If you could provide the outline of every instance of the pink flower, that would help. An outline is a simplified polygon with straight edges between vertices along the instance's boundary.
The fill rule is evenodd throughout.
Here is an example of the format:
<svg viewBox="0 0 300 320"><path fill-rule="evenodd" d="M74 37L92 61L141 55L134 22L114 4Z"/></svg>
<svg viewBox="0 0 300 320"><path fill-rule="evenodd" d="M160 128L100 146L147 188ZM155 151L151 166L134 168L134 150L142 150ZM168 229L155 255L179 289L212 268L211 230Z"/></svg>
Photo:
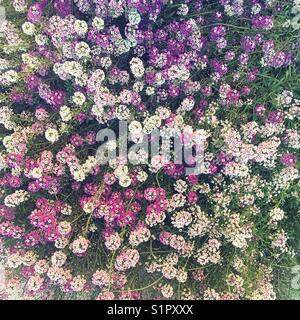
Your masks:
<svg viewBox="0 0 300 320"><path fill-rule="evenodd" d="M285 155L284 153L281 159L282 164L286 166L295 166L297 163L297 157L293 154L289 153L285 153Z"/></svg>
<svg viewBox="0 0 300 320"><path fill-rule="evenodd" d="M188 200L190 204L195 204L198 200L199 197L196 192L189 192L188 196Z"/></svg>

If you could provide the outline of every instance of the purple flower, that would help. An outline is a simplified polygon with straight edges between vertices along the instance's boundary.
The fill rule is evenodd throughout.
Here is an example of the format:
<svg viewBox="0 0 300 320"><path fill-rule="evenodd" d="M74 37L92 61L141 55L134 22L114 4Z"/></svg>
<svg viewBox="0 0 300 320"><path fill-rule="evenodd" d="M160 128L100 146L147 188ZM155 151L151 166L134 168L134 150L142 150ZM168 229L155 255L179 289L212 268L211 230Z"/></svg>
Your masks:
<svg viewBox="0 0 300 320"><path fill-rule="evenodd" d="M266 111L266 107L262 104L259 104L255 106L255 111L256 115L260 116L260 117L264 116Z"/></svg>
<svg viewBox="0 0 300 320"><path fill-rule="evenodd" d="M249 36L244 36L246 37L243 37L241 42L241 46L244 51L248 53L254 51L256 48L256 44L254 40Z"/></svg>
<svg viewBox="0 0 300 320"><path fill-rule="evenodd" d="M227 52L226 52L225 56L225 60L230 61L231 61L235 58L235 54L234 51L229 51Z"/></svg>
<svg viewBox="0 0 300 320"><path fill-rule="evenodd" d="M43 14L44 9L47 3L47 1L43 0L36 3L29 7L27 17L28 20L33 23L39 23Z"/></svg>
<svg viewBox="0 0 300 320"><path fill-rule="evenodd" d="M71 1L69 0L54 0L54 7L58 14L59 15L64 18L65 17L70 14L71 14Z"/></svg>
<svg viewBox="0 0 300 320"><path fill-rule="evenodd" d="M284 153L281 159L282 164L286 166L295 166L297 163L297 157L293 154L289 153L285 153L285 155Z"/></svg>
<svg viewBox="0 0 300 320"><path fill-rule="evenodd" d="M26 81L27 86L29 90L34 90L38 88L40 81L39 77L35 76L37 75L32 74L32 75L27 76Z"/></svg>
<svg viewBox="0 0 300 320"><path fill-rule="evenodd" d="M227 94L227 99L229 104L237 104L239 100L240 96L240 93L236 90L230 90Z"/></svg>
<svg viewBox="0 0 300 320"><path fill-rule="evenodd" d="M210 36L213 41L215 41L220 38L224 37L226 33L226 30L224 26L218 25L220 26L217 26L213 27L211 31Z"/></svg>
<svg viewBox="0 0 300 320"><path fill-rule="evenodd" d="M283 121L283 115L281 111L280 110L277 110L270 112L267 118L267 122L272 123L282 123Z"/></svg>
<svg viewBox="0 0 300 320"><path fill-rule="evenodd" d="M252 26L255 28L262 28L267 29L272 28L273 24L272 18L271 16L267 16L257 15L252 18Z"/></svg>
<svg viewBox="0 0 300 320"><path fill-rule="evenodd" d="M198 200L199 197L196 192L189 192L188 197L188 202L191 204L195 204Z"/></svg>
<svg viewBox="0 0 300 320"><path fill-rule="evenodd" d="M65 97L65 92L61 90L55 90L57 91L53 91L50 95L50 102L49 100L51 107L55 110L57 110L63 105Z"/></svg>
<svg viewBox="0 0 300 320"><path fill-rule="evenodd" d="M216 174L219 170L219 166L215 163L213 162L210 164L208 169L211 174Z"/></svg>

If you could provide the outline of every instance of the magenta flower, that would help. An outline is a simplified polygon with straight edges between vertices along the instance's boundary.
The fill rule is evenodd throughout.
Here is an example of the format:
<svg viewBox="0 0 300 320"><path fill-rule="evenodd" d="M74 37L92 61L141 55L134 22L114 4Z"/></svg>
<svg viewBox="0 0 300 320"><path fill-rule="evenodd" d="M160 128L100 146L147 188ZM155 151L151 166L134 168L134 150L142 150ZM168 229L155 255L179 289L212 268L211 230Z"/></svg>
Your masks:
<svg viewBox="0 0 300 320"><path fill-rule="evenodd" d="M290 153L286 153L282 155L281 161L283 165L288 166L295 166L297 163L297 159L296 155Z"/></svg>

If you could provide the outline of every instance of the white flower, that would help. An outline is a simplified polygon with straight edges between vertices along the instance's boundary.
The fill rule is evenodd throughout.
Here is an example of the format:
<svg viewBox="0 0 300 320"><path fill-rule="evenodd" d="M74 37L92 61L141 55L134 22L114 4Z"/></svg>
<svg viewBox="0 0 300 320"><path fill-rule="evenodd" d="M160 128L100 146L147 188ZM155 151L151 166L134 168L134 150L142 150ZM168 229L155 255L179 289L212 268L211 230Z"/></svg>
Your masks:
<svg viewBox="0 0 300 320"><path fill-rule="evenodd" d="M120 186L125 188L130 186L132 181L130 177L128 176L121 176L123 177L119 180L119 184Z"/></svg>
<svg viewBox="0 0 300 320"><path fill-rule="evenodd" d="M63 123L59 123L59 133L67 133L68 131L68 126L66 122L61 122Z"/></svg>
<svg viewBox="0 0 300 320"><path fill-rule="evenodd" d="M149 87L146 88L146 94L149 96L153 95L155 93L155 89L154 88L149 86Z"/></svg>
<svg viewBox="0 0 300 320"><path fill-rule="evenodd" d="M132 121L129 125L129 127L128 128L130 133L137 134L141 132L142 132L142 124L140 122L136 121Z"/></svg>
<svg viewBox="0 0 300 320"><path fill-rule="evenodd" d="M29 291L36 292L41 288L44 282L44 278L39 275L33 275L35 276L30 276L27 282L27 286L29 290Z"/></svg>
<svg viewBox="0 0 300 320"><path fill-rule="evenodd" d="M15 207L28 200L29 198L29 194L27 191L23 190L18 190L13 193L14 194L7 195L5 199L4 200L4 204L8 207Z"/></svg>
<svg viewBox="0 0 300 320"><path fill-rule="evenodd" d="M72 99L73 101L76 105L81 106L85 103L86 99L85 95L83 93L79 92L75 92Z"/></svg>
<svg viewBox="0 0 300 320"><path fill-rule="evenodd" d="M134 10L131 10L128 14L128 18L130 26L131 25L137 25L139 24L141 20L141 16L140 15L135 8Z"/></svg>
<svg viewBox="0 0 300 320"><path fill-rule="evenodd" d="M78 85L82 87L86 86L88 79L88 78L87 74L83 73L80 76L76 77L75 76L75 81L76 85Z"/></svg>
<svg viewBox="0 0 300 320"><path fill-rule="evenodd" d="M52 128L48 128L45 133L45 137L49 142L53 143L57 141L58 141L59 137L59 134L57 130Z"/></svg>
<svg viewBox="0 0 300 320"><path fill-rule="evenodd" d="M95 28L99 31L103 29L104 27L104 21L103 19L99 17L96 17L93 19L92 26Z"/></svg>
<svg viewBox="0 0 300 320"><path fill-rule="evenodd" d="M170 117L171 111L166 107L158 107L155 112L156 114L157 115L162 119L164 120Z"/></svg>
<svg viewBox="0 0 300 320"><path fill-rule="evenodd" d="M0 71L3 71L7 69L8 67L9 69L10 62L6 59L0 58Z"/></svg>
<svg viewBox="0 0 300 320"><path fill-rule="evenodd" d="M112 61L110 57L102 57L100 60L100 64L103 68L107 69L108 68L112 65Z"/></svg>
<svg viewBox="0 0 300 320"><path fill-rule="evenodd" d="M61 213L64 215L71 215L72 213L72 207L70 205L66 204L61 210Z"/></svg>
<svg viewBox="0 0 300 320"><path fill-rule="evenodd" d="M85 213L90 214L94 211L95 207L93 203L94 202L89 201L91 202L86 202L84 205L83 209Z"/></svg>
<svg viewBox="0 0 300 320"><path fill-rule="evenodd" d="M35 25L33 23L29 22L25 22L22 26L22 29L25 34L30 35L34 35L35 31Z"/></svg>
<svg viewBox="0 0 300 320"><path fill-rule="evenodd" d="M62 121L67 122L71 120L72 119L72 115L71 110L70 108L66 106L63 106L61 107L59 112L62 119Z"/></svg>
<svg viewBox="0 0 300 320"><path fill-rule="evenodd" d="M39 59L38 58L33 56L33 55L26 53L25 53L21 55L22 59L22 60L27 67L30 68L34 69L38 67L39 63Z"/></svg>
<svg viewBox="0 0 300 320"><path fill-rule="evenodd" d="M125 105L120 105L116 107L115 112L115 117L120 120L127 120L129 118L130 114L130 109Z"/></svg>
<svg viewBox="0 0 300 320"><path fill-rule="evenodd" d="M76 20L74 24L74 28L76 33L81 36L83 36L87 33L88 29L88 26L86 22L82 20Z"/></svg>
<svg viewBox="0 0 300 320"><path fill-rule="evenodd" d="M35 36L35 41L38 45L42 46L46 44L47 44L48 40L47 36L40 34L39 34Z"/></svg>
<svg viewBox="0 0 300 320"><path fill-rule="evenodd" d="M91 50L88 44L87 43L82 41L82 42L77 43L75 46L75 52L78 58L88 58L90 55Z"/></svg>
<svg viewBox="0 0 300 320"><path fill-rule="evenodd" d="M154 171L155 172L156 172L163 167L166 163L167 162L165 157L162 155L154 155L156 156L152 157L151 162L151 166Z"/></svg>
<svg viewBox="0 0 300 320"><path fill-rule="evenodd" d="M181 4L177 11L178 16L179 15L186 16L189 11L189 8L187 4Z"/></svg>
<svg viewBox="0 0 300 320"><path fill-rule="evenodd" d="M83 163L82 169L85 173L89 173L98 163L97 158L94 156L89 156L84 164Z"/></svg>
<svg viewBox="0 0 300 320"><path fill-rule="evenodd" d="M194 143L197 145L199 151L200 150L204 150L206 141L209 137L210 135L208 132L203 129L198 129L192 134Z"/></svg>
<svg viewBox="0 0 300 320"><path fill-rule="evenodd" d="M144 127L143 131L148 134L156 128L160 127L161 123L161 119L158 115L154 115L150 117L149 117L144 120Z"/></svg>
<svg viewBox="0 0 300 320"><path fill-rule="evenodd" d="M65 253L61 251L56 251L56 253L55 251L51 257L51 261L52 265L58 267L62 267L65 263L67 261L67 257Z"/></svg>
<svg viewBox="0 0 300 320"><path fill-rule="evenodd" d="M181 65L173 65L169 68L168 75L172 81L173 80L177 79L181 81L186 81L188 80L190 76L190 71L185 67L187 66Z"/></svg>
<svg viewBox="0 0 300 320"><path fill-rule="evenodd" d="M14 70L9 70L5 72L0 78L1 80L3 79L4 84L8 84L7 85L17 82L19 78L18 73Z"/></svg>
<svg viewBox="0 0 300 320"><path fill-rule="evenodd" d="M24 0L19 0L17 1L13 1L13 6L16 12L24 12L26 10L27 6L26 1ZM1 4L2 0L0 2Z"/></svg>
<svg viewBox="0 0 300 320"><path fill-rule="evenodd" d="M142 60L136 57L135 57L131 59L130 64L130 68L133 74L136 78L140 78L144 75L145 69Z"/></svg>
<svg viewBox="0 0 300 320"><path fill-rule="evenodd" d="M114 173L117 177L121 179L122 178L128 175L128 167L126 166L119 166L115 169Z"/></svg>
<svg viewBox="0 0 300 320"><path fill-rule="evenodd" d="M270 213L269 212L271 222L275 222L275 223L282 220L285 216L285 212L281 209L279 208L275 208L271 210Z"/></svg>
<svg viewBox="0 0 300 320"><path fill-rule="evenodd" d="M184 180L180 179L178 181L177 179L175 183L174 184L174 188L178 193L182 193L186 192L186 191L188 187L188 185Z"/></svg>
<svg viewBox="0 0 300 320"><path fill-rule="evenodd" d="M144 86L144 82L140 81L136 81L138 82L135 82L133 86L133 90L136 92L141 92L143 90Z"/></svg>
<svg viewBox="0 0 300 320"><path fill-rule="evenodd" d="M63 64L63 71L75 77L81 77L83 73L83 69L82 65L78 62L74 61L68 61Z"/></svg>
<svg viewBox="0 0 300 320"><path fill-rule="evenodd" d="M104 108L101 106L93 105L92 110L91 109L93 116L94 114L97 118L98 117L102 116L104 112Z"/></svg>
<svg viewBox="0 0 300 320"><path fill-rule="evenodd" d="M90 85L95 86L100 86L101 84L105 79L105 74L103 70L102 69L98 69L94 71L89 79L89 81Z"/></svg>
<svg viewBox="0 0 300 320"><path fill-rule="evenodd" d="M30 173L34 179L39 179L41 176L42 178L43 172L40 168L35 168L33 169L32 169Z"/></svg>
<svg viewBox="0 0 300 320"><path fill-rule="evenodd" d="M72 175L75 181L80 182L84 181L86 177L86 175L84 171L84 169L83 171L80 167L80 169L75 171L75 169L72 173Z"/></svg>

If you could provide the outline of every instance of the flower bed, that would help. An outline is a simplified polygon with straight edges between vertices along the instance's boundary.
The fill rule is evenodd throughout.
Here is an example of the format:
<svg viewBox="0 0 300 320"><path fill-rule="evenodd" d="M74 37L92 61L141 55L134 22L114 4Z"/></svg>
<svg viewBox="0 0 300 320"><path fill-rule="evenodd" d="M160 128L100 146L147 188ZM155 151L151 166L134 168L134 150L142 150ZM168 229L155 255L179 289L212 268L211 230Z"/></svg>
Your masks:
<svg viewBox="0 0 300 320"><path fill-rule="evenodd" d="M0 251L5 269L5 287L1 293L4 299L16 296L27 299L269 299L291 297L291 267L297 264L299 236L299 113L299 1L254 0L184 1L154 0L56 0L50 1L0 0L3 16L0 25L0 135ZM155 146L159 147L154 155L150 152Z"/></svg>

